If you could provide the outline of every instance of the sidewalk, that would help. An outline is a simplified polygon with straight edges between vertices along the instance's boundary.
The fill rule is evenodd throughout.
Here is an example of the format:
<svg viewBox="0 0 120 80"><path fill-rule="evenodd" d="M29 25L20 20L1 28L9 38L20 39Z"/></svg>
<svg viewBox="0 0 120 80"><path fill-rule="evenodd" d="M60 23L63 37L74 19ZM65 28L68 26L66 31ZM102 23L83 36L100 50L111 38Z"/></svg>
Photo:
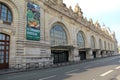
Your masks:
<svg viewBox="0 0 120 80"><path fill-rule="evenodd" d="M120 75L118 75L116 79L119 80L120 80Z"/></svg>
<svg viewBox="0 0 120 80"><path fill-rule="evenodd" d="M111 57L113 56L108 56L110 57L106 57L93 59L80 61L75 62L75 61L72 62L62 63L49 65L37 66L28 67L30 66L27 67L26 65L26 68L21 68L17 69L11 68L13 69L6 69L0 70L0 75L8 74L13 73L24 72L33 70L37 70L49 68L55 68L63 66L73 65L76 64L80 64L93 61L107 58ZM120 74L117 78L117 80L120 80Z"/></svg>
<svg viewBox="0 0 120 80"><path fill-rule="evenodd" d="M0 75L8 74L13 73L24 72L26 70L22 70L12 69L2 69L4 70L0 70Z"/></svg>

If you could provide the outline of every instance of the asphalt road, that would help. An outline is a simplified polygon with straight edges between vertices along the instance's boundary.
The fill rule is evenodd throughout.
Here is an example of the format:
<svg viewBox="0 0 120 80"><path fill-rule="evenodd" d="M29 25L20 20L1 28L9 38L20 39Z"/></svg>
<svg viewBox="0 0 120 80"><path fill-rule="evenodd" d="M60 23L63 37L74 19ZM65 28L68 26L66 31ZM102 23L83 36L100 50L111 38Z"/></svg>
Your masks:
<svg viewBox="0 0 120 80"><path fill-rule="evenodd" d="M58 68L52 68L41 70L28 71L28 72L12 73L10 74L0 75L0 80L116 80L112 78L114 78L118 75L120 74L120 56L113 56L115 57L111 57L98 60L94 61L88 62L83 63L74 65L60 67Z"/></svg>

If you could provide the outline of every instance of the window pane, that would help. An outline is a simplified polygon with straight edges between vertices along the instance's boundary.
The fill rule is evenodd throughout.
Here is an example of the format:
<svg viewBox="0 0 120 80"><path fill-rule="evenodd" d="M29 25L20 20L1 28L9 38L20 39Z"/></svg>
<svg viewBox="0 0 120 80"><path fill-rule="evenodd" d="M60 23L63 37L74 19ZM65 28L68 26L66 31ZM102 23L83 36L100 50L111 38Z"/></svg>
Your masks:
<svg viewBox="0 0 120 80"><path fill-rule="evenodd" d="M82 32L79 32L77 35L77 44L80 48L84 48L85 46L84 38L83 37Z"/></svg>
<svg viewBox="0 0 120 80"><path fill-rule="evenodd" d="M9 50L9 46L6 46L6 50Z"/></svg>
<svg viewBox="0 0 120 80"><path fill-rule="evenodd" d="M8 58L6 58L6 63L8 63Z"/></svg>
<svg viewBox="0 0 120 80"><path fill-rule="evenodd" d="M5 40L5 35L2 35L2 40Z"/></svg>
<svg viewBox="0 0 120 80"><path fill-rule="evenodd" d="M4 50L4 46L0 46L3 48L0 49Z"/></svg>
<svg viewBox="0 0 120 80"><path fill-rule="evenodd" d="M1 55L2 56L4 56L4 52L2 50Z"/></svg>
<svg viewBox="0 0 120 80"><path fill-rule="evenodd" d="M51 29L50 33L51 37L51 44L54 45L62 45L66 44L67 40L65 31L64 30L61 25L56 25Z"/></svg>
<svg viewBox="0 0 120 80"><path fill-rule="evenodd" d="M9 36L7 36L7 40L9 40Z"/></svg>
<svg viewBox="0 0 120 80"><path fill-rule="evenodd" d="M8 51L6 51L6 58L8 58Z"/></svg>
<svg viewBox="0 0 120 80"><path fill-rule="evenodd" d="M6 42L6 44L9 44L9 42Z"/></svg>
<svg viewBox="0 0 120 80"><path fill-rule="evenodd" d="M1 6L0 10L1 8L0 12L1 14L0 17L1 15L1 20L2 20L6 22L12 22L12 16L11 12L7 6L3 4L0 3L0 8Z"/></svg>
<svg viewBox="0 0 120 80"><path fill-rule="evenodd" d="M0 40L2 40L2 34L0 34Z"/></svg>
<svg viewBox="0 0 120 80"><path fill-rule="evenodd" d="M1 58L0 63L4 63L4 59L2 59Z"/></svg>
<svg viewBox="0 0 120 80"><path fill-rule="evenodd" d="M5 44L5 42L1 42L1 44Z"/></svg>
<svg viewBox="0 0 120 80"><path fill-rule="evenodd" d="M11 22L12 21L12 17L10 16L12 16L10 11L8 9L8 16L7 14L8 18L8 22Z"/></svg>

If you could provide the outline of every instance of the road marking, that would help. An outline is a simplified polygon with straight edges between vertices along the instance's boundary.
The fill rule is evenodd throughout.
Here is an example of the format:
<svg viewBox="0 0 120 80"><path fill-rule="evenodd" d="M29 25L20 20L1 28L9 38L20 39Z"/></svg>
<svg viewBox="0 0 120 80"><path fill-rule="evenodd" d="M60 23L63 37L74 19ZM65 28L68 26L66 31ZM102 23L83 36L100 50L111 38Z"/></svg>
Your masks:
<svg viewBox="0 0 120 80"><path fill-rule="evenodd" d="M110 70L106 72L100 75L100 76L104 76L114 71L115 70Z"/></svg>
<svg viewBox="0 0 120 80"><path fill-rule="evenodd" d="M40 80L46 80L51 78L56 77L56 75L52 75L54 76L51 76L39 79Z"/></svg>
<svg viewBox="0 0 120 80"><path fill-rule="evenodd" d="M80 69L76 69L74 70L73 70L66 72L67 74L73 72L78 71Z"/></svg>
<svg viewBox="0 0 120 80"><path fill-rule="evenodd" d="M120 66L119 66L114 69L120 69Z"/></svg>

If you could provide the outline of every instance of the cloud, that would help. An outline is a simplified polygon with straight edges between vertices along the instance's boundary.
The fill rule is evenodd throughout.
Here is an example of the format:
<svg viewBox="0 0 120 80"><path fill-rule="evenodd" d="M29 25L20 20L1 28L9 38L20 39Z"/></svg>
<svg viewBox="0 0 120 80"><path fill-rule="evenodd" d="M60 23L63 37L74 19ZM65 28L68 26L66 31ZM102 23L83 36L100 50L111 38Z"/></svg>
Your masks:
<svg viewBox="0 0 120 80"><path fill-rule="evenodd" d="M117 9L119 8L120 10L120 0L69 0L71 1L67 0L64 0L64 3L68 4L66 5L68 6L72 5L73 9L77 2L78 4L79 2L79 5L82 9L83 13L86 12L84 13L88 13L92 15L93 15L97 13L102 13L103 11L103 13L107 11L107 12L112 10Z"/></svg>
<svg viewBox="0 0 120 80"><path fill-rule="evenodd" d="M69 6L71 5L74 10L75 5L78 3L79 3L79 5L82 10L84 16L88 18L86 19L92 18L94 23L95 22L96 22L97 19L99 21L102 26L103 22L105 25L111 29L111 31L115 31L117 40L118 40L118 41L120 45L120 30L119 32L120 28L120 0L63 0L66 5Z"/></svg>

